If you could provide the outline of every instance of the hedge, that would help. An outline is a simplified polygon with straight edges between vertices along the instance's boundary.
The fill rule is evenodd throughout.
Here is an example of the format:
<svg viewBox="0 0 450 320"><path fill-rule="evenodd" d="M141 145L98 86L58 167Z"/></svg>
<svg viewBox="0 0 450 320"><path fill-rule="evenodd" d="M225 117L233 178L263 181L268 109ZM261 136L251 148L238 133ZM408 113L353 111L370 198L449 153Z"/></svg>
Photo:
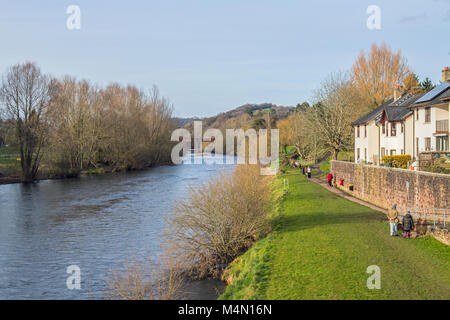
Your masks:
<svg viewBox="0 0 450 320"><path fill-rule="evenodd" d="M393 155L391 156L383 156L382 159L382 163L391 167L400 168L407 168L408 166L408 162L412 160L411 155Z"/></svg>

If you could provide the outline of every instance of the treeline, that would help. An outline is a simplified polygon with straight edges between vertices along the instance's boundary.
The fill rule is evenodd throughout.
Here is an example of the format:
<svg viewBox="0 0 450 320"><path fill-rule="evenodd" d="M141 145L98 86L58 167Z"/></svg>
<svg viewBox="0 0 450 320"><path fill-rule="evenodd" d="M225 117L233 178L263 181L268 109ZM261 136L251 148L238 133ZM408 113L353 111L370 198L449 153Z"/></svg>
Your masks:
<svg viewBox="0 0 450 320"><path fill-rule="evenodd" d="M280 130L280 143L283 147L286 156L288 146L293 146L295 150L294 155L309 162L315 162L325 156L330 155L336 160L340 152L353 150L354 137L351 123L361 116L373 110L394 96L394 91L398 90L398 94L427 92L435 86L427 77L422 83L417 75L413 73L405 58L401 55L401 51L393 52L390 47L385 44L379 45L373 44L370 51L366 53L362 51L349 71L335 73L328 76L314 93L311 105L307 102L297 105L295 114L277 122L277 126Z"/></svg>
<svg viewBox="0 0 450 320"><path fill-rule="evenodd" d="M10 67L3 77L0 92L1 109L3 118L1 131L3 143L18 149L22 181L31 181L39 177L40 172L45 170L47 174L64 177L77 175L83 170L104 170L113 171L137 169L169 162L171 146L170 135L175 126L171 119L172 108L168 100L160 96L156 87L147 92L130 85L125 87L118 84L114 84L102 88L85 80L79 81L71 77L58 79L43 73L35 63L25 63Z"/></svg>

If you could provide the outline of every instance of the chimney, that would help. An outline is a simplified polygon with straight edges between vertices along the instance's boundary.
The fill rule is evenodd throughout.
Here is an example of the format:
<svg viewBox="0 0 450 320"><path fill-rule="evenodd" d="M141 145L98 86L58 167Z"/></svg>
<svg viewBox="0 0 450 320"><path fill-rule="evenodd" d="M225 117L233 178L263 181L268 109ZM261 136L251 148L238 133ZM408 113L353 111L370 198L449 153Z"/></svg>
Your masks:
<svg viewBox="0 0 450 320"><path fill-rule="evenodd" d="M398 100L401 96L400 86L397 84L394 89L394 101Z"/></svg>
<svg viewBox="0 0 450 320"><path fill-rule="evenodd" d="M450 71L449 67L445 67L443 71L442 69L442 82L450 81Z"/></svg>

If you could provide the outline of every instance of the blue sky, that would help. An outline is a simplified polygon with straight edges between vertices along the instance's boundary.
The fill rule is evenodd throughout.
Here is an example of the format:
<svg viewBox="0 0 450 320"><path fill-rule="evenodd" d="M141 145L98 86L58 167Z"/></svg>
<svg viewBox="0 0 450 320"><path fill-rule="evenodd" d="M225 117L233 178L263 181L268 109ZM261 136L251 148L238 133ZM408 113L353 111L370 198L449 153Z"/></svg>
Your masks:
<svg viewBox="0 0 450 320"><path fill-rule="evenodd" d="M292 105L309 99L322 80L330 73L349 69L359 52L370 48L371 43L384 41L394 49L401 49L413 69L422 79L427 76L436 82L440 81L440 72L444 66L450 65L450 0L340 0L296 1L238 0L186 0L182 1L166 0L128 1L64 0L14 1L0 0L0 74L9 66L24 61L36 61L45 72L58 76L68 74L104 85L113 82L132 84L144 89L157 85L162 93L174 104L176 116L210 116L244 104L269 102L281 105ZM71 3L81 7L81 30L66 29L66 9ZM368 5L378 5L381 9L381 30L369 30L366 26Z"/></svg>

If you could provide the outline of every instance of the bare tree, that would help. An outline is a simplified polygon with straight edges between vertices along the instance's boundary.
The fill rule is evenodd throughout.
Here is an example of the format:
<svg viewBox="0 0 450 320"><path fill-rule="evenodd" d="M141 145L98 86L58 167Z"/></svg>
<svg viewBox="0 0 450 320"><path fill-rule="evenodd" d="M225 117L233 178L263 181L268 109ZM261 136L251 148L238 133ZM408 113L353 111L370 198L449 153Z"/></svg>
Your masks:
<svg viewBox="0 0 450 320"><path fill-rule="evenodd" d="M20 153L20 161L22 173L22 181L27 182L31 181L36 178L42 156L47 134L47 114L52 85L52 81L50 77L41 73L40 69L33 63L28 62L23 64L18 64L9 68L7 74L3 77L0 92L0 96L6 116L14 121L17 141Z"/></svg>
<svg viewBox="0 0 450 320"><path fill-rule="evenodd" d="M360 105L361 99L359 92L352 85L347 74L343 73L331 74L322 84L320 88L315 93L315 98L316 102L308 113L309 121L316 127L316 136L320 138L323 142L324 147L332 153L333 159L337 159L337 156L340 151L350 148L353 137L351 123L359 114L358 110Z"/></svg>
<svg viewBox="0 0 450 320"><path fill-rule="evenodd" d="M260 176L260 165L239 165L232 174L224 173L198 187L190 188L188 198L176 204L174 213L168 218L169 224L167 235L171 243L176 243L178 247L174 250L184 261L191 276L201 278L207 276L217 277L225 266L240 254L246 251L255 241L269 232L270 226L267 218L273 203L272 193L273 176Z"/></svg>

